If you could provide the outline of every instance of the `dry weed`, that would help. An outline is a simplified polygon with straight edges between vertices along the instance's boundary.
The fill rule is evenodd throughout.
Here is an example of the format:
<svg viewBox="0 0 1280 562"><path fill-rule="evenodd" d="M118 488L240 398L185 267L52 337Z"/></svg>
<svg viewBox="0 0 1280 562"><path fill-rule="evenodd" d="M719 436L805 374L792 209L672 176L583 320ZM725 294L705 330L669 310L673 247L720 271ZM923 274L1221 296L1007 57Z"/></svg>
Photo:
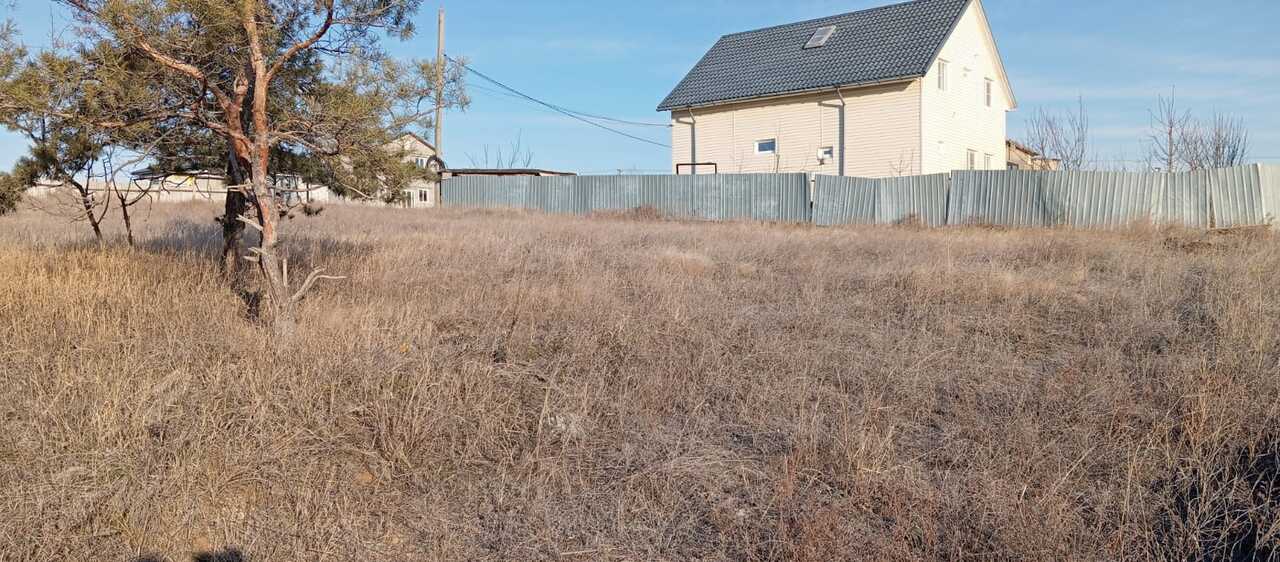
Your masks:
<svg viewBox="0 0 1280 562"><path fill-rule="evenodd" d="M307 304L298 349L263 365L260 332L213 269L218 240L214 206L157 207L139 233L139 250L92 248L83 229L29 210L0 220L0 556L7 560L1119 560L1271 560L1280 542L1280 245L1268 236L1227 237L1144 228L1115 232L886 228L826 229L641 220L639 216L581 219L486 211L423 212L336 207L291 221L290 251L299 269L319 263L350 280L321 288Z"/></svg>

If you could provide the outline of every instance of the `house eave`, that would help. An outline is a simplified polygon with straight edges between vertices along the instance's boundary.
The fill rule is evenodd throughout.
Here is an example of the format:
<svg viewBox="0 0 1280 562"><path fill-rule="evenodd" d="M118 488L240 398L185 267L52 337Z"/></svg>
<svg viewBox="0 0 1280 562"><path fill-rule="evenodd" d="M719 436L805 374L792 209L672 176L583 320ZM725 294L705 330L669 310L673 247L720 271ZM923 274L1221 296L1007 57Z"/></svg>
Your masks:
<svg viewBox="0 0 1280 562"><path fill-rule="evenodd" d="M661 112L670 111L692 110L718 106L738 104L749 102L764 101L801 96L824 92L832 92L866 88L887 85L915 82L925 76L921 74L912 75L859 83L831 86L827 86L760 96L752 96L692 104L665 104L658 107L657 111Z"/></svg>

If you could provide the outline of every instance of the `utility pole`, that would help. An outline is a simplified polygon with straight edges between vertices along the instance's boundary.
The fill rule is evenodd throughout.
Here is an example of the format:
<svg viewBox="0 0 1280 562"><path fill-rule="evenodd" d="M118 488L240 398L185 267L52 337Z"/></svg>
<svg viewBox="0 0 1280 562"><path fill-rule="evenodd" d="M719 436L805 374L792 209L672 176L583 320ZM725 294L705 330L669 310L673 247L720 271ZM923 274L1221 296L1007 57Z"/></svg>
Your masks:
<svg viewBox="0 0 1280 562"><path fill-rule="evenodd" d="M445 52L445 9L441 6L438 12L438 33L436 65L436 99L434 121L434 141L437 160L443 164L445 162L442 147L442 133L444 117L444 70L446 63L444 56ZM442 195L442 188L443 176L437 180L436 197L436 206L443 206Z"/></svg>

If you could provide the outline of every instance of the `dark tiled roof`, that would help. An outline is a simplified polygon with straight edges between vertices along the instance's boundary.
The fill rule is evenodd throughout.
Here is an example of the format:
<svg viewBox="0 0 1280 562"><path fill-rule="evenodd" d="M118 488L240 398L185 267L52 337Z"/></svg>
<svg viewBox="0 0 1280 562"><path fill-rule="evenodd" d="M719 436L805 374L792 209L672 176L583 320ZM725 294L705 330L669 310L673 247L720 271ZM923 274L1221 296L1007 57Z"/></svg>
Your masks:
<svg viewBox="0 0 1280 562"><path fill-rule="evenodd" d="M841 86L860 85L923 76L971 0L917 0L857 12L728 35L721 38L658 107L659 111ZM836 31L825 46L811 49L803 48L818 28L835 25Z"/></svg>

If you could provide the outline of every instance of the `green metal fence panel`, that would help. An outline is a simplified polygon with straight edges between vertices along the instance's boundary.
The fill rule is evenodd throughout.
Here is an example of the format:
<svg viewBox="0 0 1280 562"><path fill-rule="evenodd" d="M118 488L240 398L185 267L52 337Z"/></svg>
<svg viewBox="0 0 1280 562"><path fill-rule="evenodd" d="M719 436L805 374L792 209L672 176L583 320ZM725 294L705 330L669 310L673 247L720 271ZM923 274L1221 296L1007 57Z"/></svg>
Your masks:
<svg viewBox="0 0 1280 562"><path fill-rule="evenodd" d="M1210 223L1210 203L1211 195L1209 187L1211 182L1209 171L1197 171L1180 173L1164 174L1164 187L1156 206L1154 221L1159 223L1185 226L1195 228L1207 228Z"/></svg>
<svg viewBox="0 0 1280 562"><path fill-rule="evenodd" d="M986 224L1022 227L1041 227L1054 225L1062 210L1056 202L1046 199L1042 173L1027 171L957 171L952 174L951 190L948 206L947 225Z"/></svg>
<svg viewBox="0 0 1280 562"><path fill-rule="evenodd" d="M1118 172L1092 172L1070 171L1066 172L1040 172L1044 192L1042 197L1050 214L1051 224L1083 228L1112 228L1125 226L1137 222L1154 221L1160 206L1159 202L1165 191L1165 178L1158 174Z"/></svg>
<svg viewBox="0 0 1280 562"><path fill-rule="evenodd" d="M879 180L879 198L877 209L876 222L880 224L894 224L909 220L917 220L928 226L945 226L947 218L947 202L950 180L950 174L935 174L931 175L887 178Z"/></svg>
<svg viewBox="0 0 1280 562"><path fill-rule="evenodd" d="M1214 226L1221 228L1266 224L1265 212L1259 165L1252 165L1212 170L1210 175L1214 222Z"/></svg>
<svg viewBox="0 0 1280 562"><path fill-rule="evenodd" d="M1280 226L1280 165L1259 165L1260 180L1263 196L1264 214L1263 218L1273 226Z"/></svg>
<svg viewBox="0 0 1280 562"><path fill-rule="evenodd" d="M443 189L445 204L449 206L524 208L552 213L575 214L652 207L667 216L713 220L748 220L794 222L809 222L808 180L806 174L742 174L738 175L641 176L568 176L546 177L511 176L466 176L445 180Z"/></svg>
<svg viewBox="0 0 1280 562"><path fill-rule="evenodd" d="M1209 173L1164 174L1154 173L1058 171L967 171L953 173L947 224L971 224L978 223L1020 227L1069 226L1079 228L1118 228L1137 222L1170 223L1202 228L1208 225L1211 177Z"/></svg>
<svg viewBox="0 0 1280 562"><path fill-rule="evenodd" d="M652 207L665 216L709 220L740 220L810 222L820 225L857 224L890 224L913 218L931 226L979 224L1025 227L1115 228L1142 221L1202 228L1269 224L1280 214L1280 166L1251 165L1224 169L1178 173L988 171L959 171L948 174L879 179L815 176L811 195L806 174L756 174L676 176L579 176L541 177L517 176L467 176L444 181L444 203L450 206L533 209L551 213L578 214Z"/></svg>
<svg viewBox="0 0 1280 562"><path fill-rule="evenodd" d="M712 220L743 220L809 222L808 210L809 204L807 174L736 174L728 175L673 176L667 178L690 178L692 182L690 195L693 199L693 215L697 218Z"/></svg>
<svg viewBox="0 0 1280 562"><path fill-rule="evenodd" d="M848 224L875 224L878 205L878 180L864 178L817 175L814 179L813 212L813 222L818 225L829 226Z"/></svg>
<svg viewBox="0 0 1280 562"><path fill-rule="evenodd" d="M949 175L945 174L877 179L818 175L814 179L813 222L820 225L863 224L893 224L913 219L931 226L942 226L946 224Z"/></svg>

